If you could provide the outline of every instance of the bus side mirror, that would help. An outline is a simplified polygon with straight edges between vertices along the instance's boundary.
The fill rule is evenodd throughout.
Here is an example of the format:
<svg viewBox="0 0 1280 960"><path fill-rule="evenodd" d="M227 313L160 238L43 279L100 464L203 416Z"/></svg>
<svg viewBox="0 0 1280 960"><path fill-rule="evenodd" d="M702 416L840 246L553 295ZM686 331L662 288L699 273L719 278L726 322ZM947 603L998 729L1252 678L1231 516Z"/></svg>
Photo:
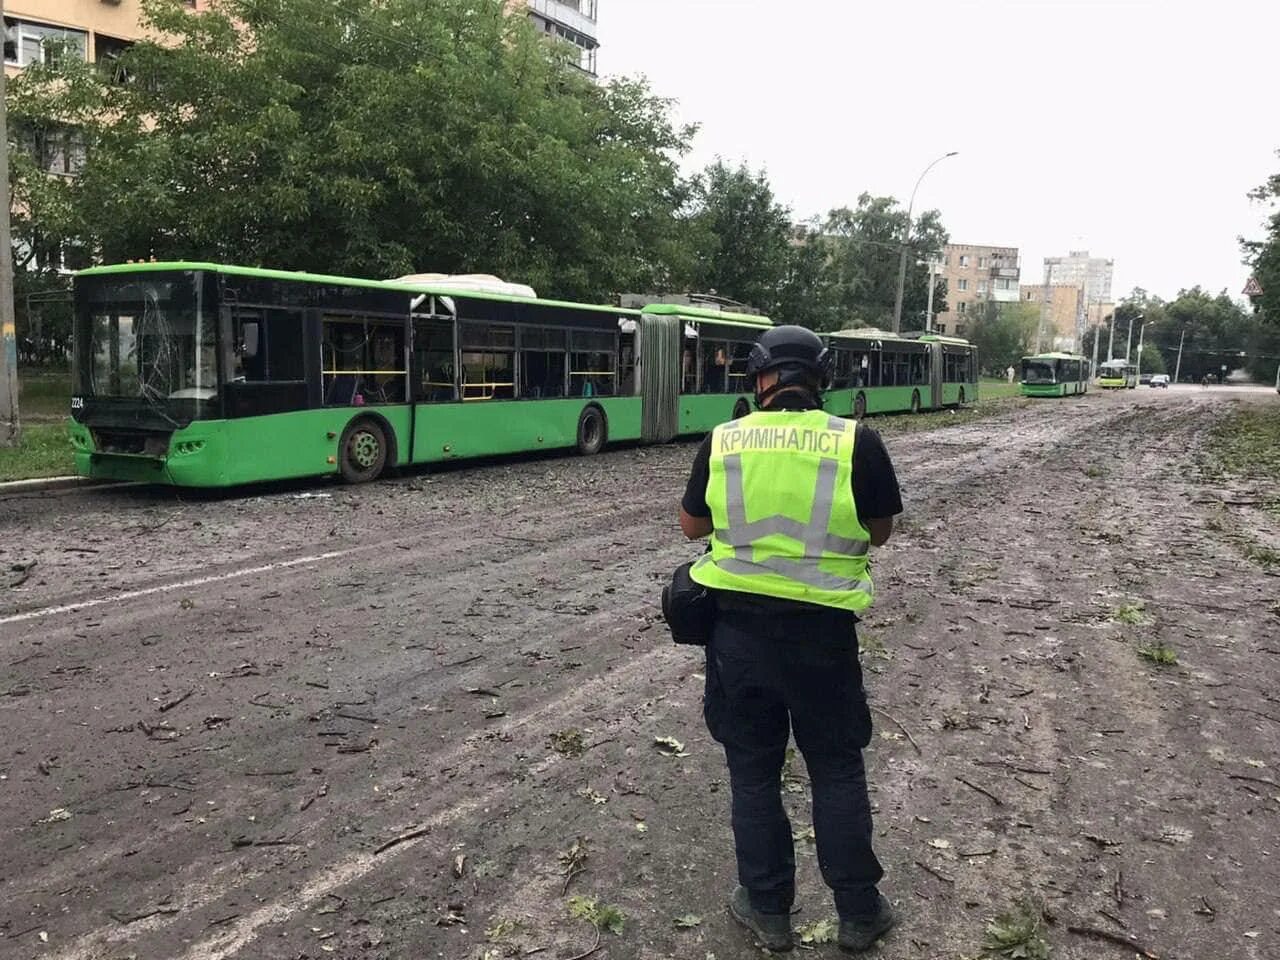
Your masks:
<svg viewBox="0 0 1280 960"><path fill-rule="evenodd" d="M255 321L245 321L242 326L241 335L241 355L246 358L253 358L257 356L259 351L259 322Z"/></svg>

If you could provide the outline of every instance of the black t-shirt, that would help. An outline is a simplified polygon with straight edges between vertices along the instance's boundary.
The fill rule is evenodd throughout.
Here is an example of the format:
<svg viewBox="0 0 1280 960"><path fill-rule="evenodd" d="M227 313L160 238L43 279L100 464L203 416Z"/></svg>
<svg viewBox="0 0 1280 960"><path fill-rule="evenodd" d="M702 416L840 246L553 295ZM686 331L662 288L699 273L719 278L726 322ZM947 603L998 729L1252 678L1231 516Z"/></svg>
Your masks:
<svg viewBox="0 0 1280 960"><path fill-rule="evenodd" d="M878 432L860 423L856 426L853 477L854 500L858 516L864 527L869 520L890 518L903 512L900 490L892 463ZM780 613L797 614L819 610L812 604L770 597L721 591L718 597L721 609L750 615L756 613ZM706 498L712 437L709 433L698 449L682 501L684 511L694 517L708 518L713 515Z"/></svg>

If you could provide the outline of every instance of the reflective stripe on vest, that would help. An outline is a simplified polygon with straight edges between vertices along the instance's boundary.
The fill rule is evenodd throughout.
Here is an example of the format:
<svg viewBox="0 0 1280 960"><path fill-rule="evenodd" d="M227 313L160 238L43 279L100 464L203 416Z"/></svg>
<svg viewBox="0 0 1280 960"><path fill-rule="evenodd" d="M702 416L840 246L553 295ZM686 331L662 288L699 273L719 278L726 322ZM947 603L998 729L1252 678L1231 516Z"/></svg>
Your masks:
<svg viewBox="0 0 1280 960"><path fill-rule="evenodd" d="M853 450L856 424L818 411L759 413L717 428L712 438L712 468L707 497L716 526L711 538L711 551L693 567L692 578L706 586L798 600L851 610L865 609L871 603L873 587L865 566L871 538L858 519L852 493ZM766 471L780 483L807 483L814 477L808 517L804 521L777 512L749 522L743 453L726 451L746 446L757 460L746 469ZM780 489L779 502L795 499L793 489Z"/></svg>

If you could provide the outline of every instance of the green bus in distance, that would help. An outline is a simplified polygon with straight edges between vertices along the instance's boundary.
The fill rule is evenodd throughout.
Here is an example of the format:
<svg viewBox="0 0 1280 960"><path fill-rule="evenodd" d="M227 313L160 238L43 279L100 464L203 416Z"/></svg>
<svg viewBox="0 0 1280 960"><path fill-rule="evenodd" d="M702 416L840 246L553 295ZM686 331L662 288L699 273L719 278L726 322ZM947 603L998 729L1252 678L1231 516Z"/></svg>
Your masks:
<svg viewBox="0 0 1280 960"><path fill-rule="evenodd" d="M70 432L78 474L89 477L209 488L338 472L349 482L369 481L396 466L559 448L595 454L609 441L666 442L679 435L700 434L749 411L752 394L744 374L751 345L772 323L764 317L664 304L633 311L407 281L378 281L201 263L173 262L111 265L82 270L75 278L74 379Z"/></svg>
<svg viewBox="0 0 1280 960"><path fill-rule="evenodd" d="M1060 397L1087 394L1090 377L1091 362L1082 356L1057 352L1052 352L1023 357L1021 363L1021 394L1030 397Z"/></svg>
<svg viewBox="0 0 1280 960"><path fill-rule="evenodd" d="M1118 359L1100 363L1098 369L1098 386L1104 389L1136 389L1138 382L1138 374L1136 365Z"/></svg>
<svg viewBox="0 0 1280 960"><path fill-rule="evenodd" d="M857 329L825 335L824 339L834 355L832 384L826 395L825 408L833 414L860 418L869 413L916 412L963 405L978 400L977 359L976 348L966 340L930 334L910 338L872 329Z"/></svg>

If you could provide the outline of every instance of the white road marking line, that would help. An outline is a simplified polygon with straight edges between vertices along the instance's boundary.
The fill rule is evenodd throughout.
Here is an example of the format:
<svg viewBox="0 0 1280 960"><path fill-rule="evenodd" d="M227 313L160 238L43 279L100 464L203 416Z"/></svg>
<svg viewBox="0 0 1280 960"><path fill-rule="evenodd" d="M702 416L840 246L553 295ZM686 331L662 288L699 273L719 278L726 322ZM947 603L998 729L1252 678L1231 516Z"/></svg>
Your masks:
<svg viewBox="0 0 1280 960"><path fill-rule="evenodd" d="M33 610L0 618L0 626L11 623L27 621L65 613L77 612L102 605L122 602L140 597L208 584L337 558L355 551L341 550L297 558L188 580L175 583L133 590L114 595Z"/></svg>

